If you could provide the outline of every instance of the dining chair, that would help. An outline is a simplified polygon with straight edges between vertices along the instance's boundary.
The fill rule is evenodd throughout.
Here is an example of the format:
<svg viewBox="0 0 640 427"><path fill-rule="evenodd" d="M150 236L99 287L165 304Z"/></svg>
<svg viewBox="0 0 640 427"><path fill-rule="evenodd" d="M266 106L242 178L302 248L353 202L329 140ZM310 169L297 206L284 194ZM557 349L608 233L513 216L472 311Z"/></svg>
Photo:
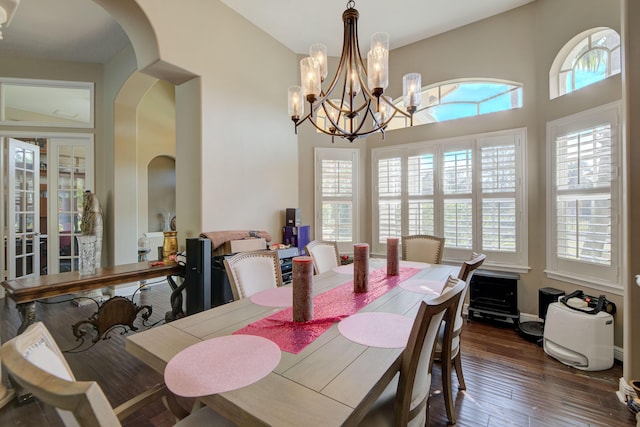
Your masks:
<svg viewBox="0 0 640 427"><path fill-rule="evenodd" d="M242 252L228 258L224 258L224 263L231 287L232 292L235 300L246 298L261 291L282 286L282 276L279 257L277 251L260 250L262 251L256 251Z"/></svg>
<svg viewBox="0 0 640 427"><path fill-rule="evenodd" d="M453 327L456 307L465 285L464 281L451 277L447 280L447 288L440 296L422 301L412 327L406 347L401 357L400 370L383 390L378 398L360 422L360 426L422 426L429 425L428 403L430 391L434 348L442 321L449 325L445 331L445 339L451 339L453 334ZM445 356L449 356L449 352L445 349Z"/></svg>
<svg viewBox="0 0 640 427"><path fill-rule="evenodd" d="M190 414L178 405L173 394L162 384L157 385L149 390L114 408L110 404L97 382L93 381L78 381L74 376L68 364L55 341L43 323L36 322L19 335L3 344L0 351L2 361L12 379L27 392L46 404L54 406L65 426L96 427L113 427L121 426L121 421L141 408L157 399L162 399L178 421L175 425L181 427L194 427L204 425L212 425L233 426L231 422L207 407L201 407Z"/></svg>
<svg viewBox="0 0 640 427"><path fill-rule="evenodd" d="M401 242L402 246L402 260L409 261L423 262L433 264L441 264L442 260L445 241L444 237L428 235L412 235L408 236L402 236Z"/></svg>
<svg viewBox="0 0 640 427"><path fill-rule="evenodd" d="M337 242L314 240L306 245L305 250L311 257L313 262L315 274L320 274L340 265L341 265L340 257Z"/></svg>
<svg viewBox="0 0 640 427"><path fill-rule="evenodd" d="M458 279L464 281L465 285L456 308L456 313L451 342L450 359L444 358L442 352L443 342L449 342L444 340L445 324L441 327L435 351L434 359L442 364L442 376L443 395L445 400L447 415L450 423L455 424L455 413L453 405L452 383L451 379L452 373L450 368L454 367L459 384L459 390L465 390L466 386L462 370L460 343L462 328L464 323L462 312L467 293L468 293L470 281L474 271L482 265L486 258L486 254L481 254L473 253L472 258L463 262L458 275Z"/></svg>

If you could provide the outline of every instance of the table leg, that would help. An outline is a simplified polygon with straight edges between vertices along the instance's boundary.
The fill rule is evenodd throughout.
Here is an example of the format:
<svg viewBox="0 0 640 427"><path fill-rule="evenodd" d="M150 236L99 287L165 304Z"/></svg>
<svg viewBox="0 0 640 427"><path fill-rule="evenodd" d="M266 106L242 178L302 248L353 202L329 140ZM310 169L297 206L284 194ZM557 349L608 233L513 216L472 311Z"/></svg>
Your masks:
<svg viewBox="0 0 640 427"><path fill-rule="evenodd" d="M20 315L22 322L17 331L17 335L21 334L31 325L36 322L36 302L32 300L32 302L16 304L16 307ZM19 404L29 403L34 400L33 395L24 391L9 375L9 379L13 386L15 391L15 395Z"/></svg>
<svg viewBox="0 0 640 427"><path fill-rule="evenodd" d="M165 321L170 322L186 316L183 310L183 291L187 285L187 281L183 280L180 286L177 285L172 276L167 276L167 280L172 290L170 298L172 310L165 313Z"/></svg>
<svg viewBox="0 0 640 427"><path fill-rule="evenodd" d="M36 304L34 300L32 302L17 304L16 307L19 312L22 322L17 332L18 336L22 333L31 325L36 322Z"/></svg>

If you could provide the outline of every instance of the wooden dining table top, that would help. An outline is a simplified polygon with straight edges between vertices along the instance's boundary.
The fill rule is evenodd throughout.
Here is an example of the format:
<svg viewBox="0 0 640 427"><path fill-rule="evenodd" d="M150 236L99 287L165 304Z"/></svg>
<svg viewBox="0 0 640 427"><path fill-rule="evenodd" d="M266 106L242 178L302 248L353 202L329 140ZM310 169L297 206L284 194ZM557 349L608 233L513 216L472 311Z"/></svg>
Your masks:
<svg viewBox="0 0 640 427"><path fill-rule="evenodd" d="M278 366L264 378L246 387L214 395L203 396L199 399L220 414L240 425L300 426L305 425L331 426L356 425L399 370L402 348L389 348L371 347L354 342L341 335L336 323L314 341L297 354L283 351ZM190 346L211 338L228 335L248 325L283 309L255 304L248 297L126 337L125 349L161 374L172 357ZM368 305L360 312L386 312L415 317L419 303L429 295L406 290L397 286ZM314 276L314 296L353 280L353 275L330 271ZM450 275L457 276L460 266L430 265L412 278L445 281ZM386 260L371 258L370 268L386 268Z"/></svg>

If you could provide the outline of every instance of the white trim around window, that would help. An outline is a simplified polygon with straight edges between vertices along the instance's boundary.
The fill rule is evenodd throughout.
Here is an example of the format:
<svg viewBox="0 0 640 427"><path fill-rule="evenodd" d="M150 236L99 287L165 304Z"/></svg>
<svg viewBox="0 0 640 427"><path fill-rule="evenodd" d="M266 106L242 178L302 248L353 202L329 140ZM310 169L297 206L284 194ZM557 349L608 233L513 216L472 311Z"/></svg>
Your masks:
<svg viewBox="0 0 640 427"><path fill-rule="evenodd" d="M620 123L621 105L616 102L547 123L547 163L548 167L547 196L547 266L545 270L547 277L620 295L624 289L621 279L622 269L621 265L624 229L621 219L622 209L622 187L619 171L621 163L621 127Z"/></svg>
<svg viewBox="0 0 640 427"><path fill-rule="evenodd" d="M510 130L382 148L372 149L372 181L373 191L372 214L372 252L382 254L386 253L386 238L417 234L432 234L445 237L444 261L457 263L468 258L474 251L488 254L483 268L525 273L529 271L528 260L526 174L524 155L526 151L526 128Z"/></svg>

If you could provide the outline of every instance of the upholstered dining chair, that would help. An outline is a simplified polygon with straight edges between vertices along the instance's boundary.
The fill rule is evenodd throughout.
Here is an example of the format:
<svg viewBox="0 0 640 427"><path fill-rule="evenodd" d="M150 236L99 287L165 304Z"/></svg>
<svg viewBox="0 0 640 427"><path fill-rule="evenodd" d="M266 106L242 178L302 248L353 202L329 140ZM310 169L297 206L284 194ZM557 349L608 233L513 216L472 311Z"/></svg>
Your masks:
<svg viewBox="0 0 640 427"><path fill-rule="evenodd" d="M401 242L402 248L402 260L409 261L423 262L433 264L440 264L442 260L445 241L445 238L437 236L427 235L412 235L408 236L402 236Z"/></svg>
<svg viewBox="0 0 640 427"><path fill-rule="evenodd" d="M448 419L453 425L455 422L455 413L453 405L453 397L451 375L452 377L451 367L455 368L460 390L465 390L466 386L462 370L460 343L462 329L464 322L462 314L465 299L468 292L471 278L475 270L481 266L486 259L486 255L473 253L472 258L463 262L458 275L458 279L464 281L465 285L456 309L456 313L451 344L450 359L443 358L442 350L443 346L445 331L445 324L441 328L435 351L435 360L440 362L442 367L442 383Z"/></svg>
<svg viewBox="0 0 640 427"><path fill-rule="evenodd" d="M24 390L43 402L55 408L65 426L96 427L114 427L121 426L121 421L139 409L157 399L163 399L178 421L175 425L181 427L195 427L206 425L234 426L231 422L207 407L202 407L189 414L177 404L169 390L162 384L158 385L115 408L112 407L99 385L93 381L77 381L56 343L43 323L37 321L21 334L2 345L1 358L9 374Z"/></svg>
<svg viewBox="0 0 640 427"><path fill-rule="evenodd" d="M282 286L282 277L281 273L280 262L277 251L262 250L258 251L242 252L228 258L224 259L225 268L230 282L232 292L235 300L246 298L251 296L261 291Z"/></svg>
<svg viewBox="0 0 640 427"><path fill-rule="evenodd" d="M341 263L337 242L315 240L308 243L305 248L308 255L311 256L313 262L315 274L319 274L330 270L335 267L339 266Z"/></svg>
<svg viewBox="0 0 640 427"><path fill-rule="evenodd" d="M429 426L428 402L431 382L431 370L433 363L433 352L442 321L451 326L445 329L445 339L451 339L453 332L453 327L456 308L465 284L462 280L449 277L446 290L438 297L421 302L405 349L402 355L400 370L386 387L360 423L361 426ZM449 356L447 350L445 356Z"/></svg>

